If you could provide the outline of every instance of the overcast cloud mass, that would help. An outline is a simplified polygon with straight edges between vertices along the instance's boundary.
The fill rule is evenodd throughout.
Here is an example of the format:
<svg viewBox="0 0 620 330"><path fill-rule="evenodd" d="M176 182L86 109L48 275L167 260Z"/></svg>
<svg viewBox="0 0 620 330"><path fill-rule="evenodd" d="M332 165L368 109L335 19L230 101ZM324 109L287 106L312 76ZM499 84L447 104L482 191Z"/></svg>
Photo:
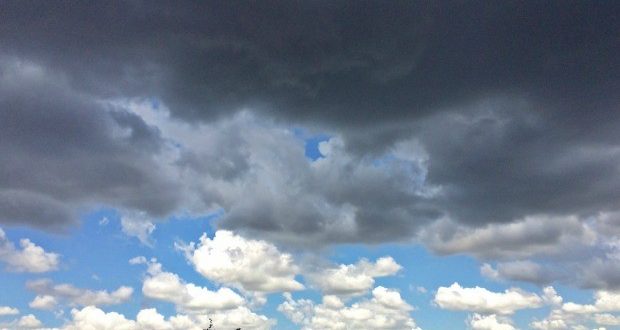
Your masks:
<svg viewBox="0 0 620 330"><path fill-rule="evenodd" d="M6 274L47 273L74 267L75 258L22 236L31 233L54 240L74 235L89 214L103 209L119 216L120 234L135 238L140 249L156 249L158 228L175 219L212 216L212 235L205 229L191 236L175 235L167 247L212 286L187 281L142 250L119 261L146 254L132 263L143 264L143 296L175 305L177 315L163 315L154 308L122 315L100 307L126 303L139 288L115 282L102 290L80 288L57 278L30 278L23 290L37 293L30 308L52 311L59 305L68 305L62 329L84 329L91 318L105 319L103 329L181 329L205 327L209 314L221 324L256 329L278 328L272 317L255 310L273 293L285 293L277 309L299 329L343 329L336 324L357 324L355 328L416 329L419 325L409 314L416 309L395 289L384 287L379 278L397 276L403 267L390 255L370 259L360 255L344 263L326 260L324 252L349 244L421 246L439 259L464 255L478 262L480 279L510 286L496 292L474 285L463 287L455 280L430 289L432 308L470 312L464 326L473 329L518 329L510 315L521 309L548 308L550 316L530 322L533 329L578 329L582 323L612 328L620 324L619 307L606 305L605 295L620 291L620 9L615 1L511 1L495 2L351 1L217 1L196 2L120 1L90 3L4 1L0 5L0 261ZM552 285L591 290L592 305L549 303L545 297ZM0 298L1 314L20 316L12 321L0 317L0 329L44 327L36 315L21 313ZM290 295L312 289L324 295L319 302ZM538 287L538 294L513 287L514 283ZM149 317L160 325L146 325Z"/></svg>

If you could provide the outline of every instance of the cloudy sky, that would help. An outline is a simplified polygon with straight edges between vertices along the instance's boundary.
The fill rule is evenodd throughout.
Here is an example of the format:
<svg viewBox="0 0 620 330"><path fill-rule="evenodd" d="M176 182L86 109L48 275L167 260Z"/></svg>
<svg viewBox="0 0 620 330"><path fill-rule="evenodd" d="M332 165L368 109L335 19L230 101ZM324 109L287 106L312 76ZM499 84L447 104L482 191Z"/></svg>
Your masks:
<svg viewBox="0 0 620 330"><path fill-rule="evenodd" d="M620 329L620 19L620 3L613 1L242 1L160 2L139 0L118 2L0 1L0 329L176 330L195 329L356 329L468 329L475 330L554 329Z"/></svg>

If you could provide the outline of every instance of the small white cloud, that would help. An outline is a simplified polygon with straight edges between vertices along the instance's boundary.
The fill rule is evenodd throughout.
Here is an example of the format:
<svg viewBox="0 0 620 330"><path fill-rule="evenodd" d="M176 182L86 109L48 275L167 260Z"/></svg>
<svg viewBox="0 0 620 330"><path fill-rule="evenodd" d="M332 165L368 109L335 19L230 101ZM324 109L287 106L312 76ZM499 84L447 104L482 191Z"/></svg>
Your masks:
<svg viewBox="0 0 620 330"><path fill-rule="evenodd" d="M47 310L51 310L55 308L57 304L57 301L55 297L48 295L37 295L34 299L34 300L29 303L29 307L36 309Z"/></svg>
<svg viewBox="0 0 620 330"><path fill-rule="evenodd" d="M337 267L324 269L318 272L310 274L306 277L327 295L358 295L366 293L374 286L375 278L393 275L403 268L390 256L378 258L374 264L365 259L360 260L357 264L340 265Z"/></svg>
<svg viewBox="0 0 620 330"><path fill-rule="evenodd" d="M494 314L486 315L474 314L470 319L470 326L472 330L514 330L516 329L512 324L510 320L504 317L498 316Z"/></svg>
<svg viewBox="0 0 620 330"><path fill-rule="evenodd" d="M87 306L81 310L73 309L71 312L72 316L72 320L61 329L66 330L80 330L84 329L97 330L137 330L136 328L135 321L126 319L123 315L115 312L105 313L104 311L93 306Z"/></svg>
<svg viewBox="0 0 620 330"><path fill-rule="evenodd" d="M0 316L7 315L15 315L19 314L19 310L16 308L11 307L7 306L0 306Z"/></svg>
<svg viewBox="0 0 620 330"><path fill-rule="evenodd" d="M22 316L17 323L17 327L19 328L28 329L39 328L43 325L41 321L36 318L33 314L27 314L29 315Z"/></svg>
<svg viewBox="0 0 620 330"><path fill-rule="evenodd" d="M553 287L549 286L544 288L543 289L543 300L548 304L554 306L559 306L563 303L563 298L557 294L556 290Z"/></svg>
<svg viewBox="0 0 620 330"><path fill-rule="evenodd" d="M5 330L18 330L33 329L37 329L44 330L40 328L43 326L42 321L38 320L36 316L32 314L28 314L23 316L18 319L13 320L9 322L4 323L0 323L0 329Z"/></svg>
<svg viewBox="0 0 620 330"><path fill-rule="evenodd" d="M58 269L60 255L55 253L47 252L42 248L33 243L28 239L20 239L20 245L21 249L16 248L13 243L9 241L1 227L0 229L0 260L6 264L7 271L18 272L24 272L39 273L51 271Z"/></svg>
<svg viewBox="0 0 620 330"><path fill-rule="evenodd" d="M132 288L125 286L120 286L117 290L110 292L103 290L94 291L75 287L69 284L54 284L51 280L45 279L30 281L26 283L27 288L42 296L48 296L52 297L57 301L66 301L71 304L84 306L93 305L110 305L123 303L129 300L133 292ZM51 298L45 298L48 300Z"/></svg>
<svg viewBox="0 0 620 330"><path fill-rule="evenodd" d="M152 246L153 244L151 239L151 235L154 231L156 229L156 225L150 220L145 212L130 212L122 215L121 220L121 226L123 233L128 236L135 237L143 244L147 246Z"/></svg>
<svg viewBox="0 0 620 330"><path fill-rule="evenodd" d="M620 316L616 316L608 313L601 313L603 314L598 314L594 315L594 319L595 321L598 325L611 326L619 326L620 324Z"/></svg>
<svg viewBox="0 0 620 330"><path fill-rule="evenodd" d="M99 220L98 224L101 226L107 226L105 225L109 224L109 219L106 217L104 217L100 220Z"/></svg>
<svg viewBox="0 0 620 330"><path fill-rule="evenodd" d="M228 288L220 288L216 291L212 291L207 288L184 282L177 274L163 271L160 263L153 261L148 266L147 275L143 283L142 291L145 296L151 298L171 302L175 304L177 310L188 313L207 313L217 310L224 310L239 307L245 304L245 300L235 292Z"/></svg>
<svg viewBox="0 0 620 330"><path fill-rule="evenodd" d="M444 309L469 311L488 314L500 314L504 315L511 314L520 309L537 308L543 306L543 300L538 295L522 291L518 289L509 289L504 292L493 292L481 287L467 288L463 288L458 283L454 283L449 287L440 287L437 291L434 301L440 307Z"/></svg>
<svg viewBox="0 0 620 330"><path fill-rule="evenodd" d="M143 256L138 256L129 260L129 264L133 265L146 264L147 264L147 259Z"/></svg>
<svg viewBox="0 0 620 330"><path fill-rule="evenodd" d="M212 240L205 234L200 238L200 242L196 247L193 242L189 246L181 247L185 252L187 258L194 266L197 271L208 279L224 284L235 286L250 292L265 292L294 291L304 289L303 285L294 279L299 270L290 254L281 252L272 244L265 241L246 239L229 231L218 230Z"/></svg>
<svg viewBox="0 0 620 330"><path fill-rule="evenodd" d="M373 290L371 299L363 299L348 306L337 296L330 295L324 296L321 304L315 305L312 301L305 299L293 300L290 294L285 294L285 302L278 306L278 310L284 314L293 322L302 326L303 330L322 329L328 330L345 329L367 330L376 329L391 329L395 330L410 329L419 329L409 314L414 308L403 300L397 291L382 287L378 287Z"/></svg>

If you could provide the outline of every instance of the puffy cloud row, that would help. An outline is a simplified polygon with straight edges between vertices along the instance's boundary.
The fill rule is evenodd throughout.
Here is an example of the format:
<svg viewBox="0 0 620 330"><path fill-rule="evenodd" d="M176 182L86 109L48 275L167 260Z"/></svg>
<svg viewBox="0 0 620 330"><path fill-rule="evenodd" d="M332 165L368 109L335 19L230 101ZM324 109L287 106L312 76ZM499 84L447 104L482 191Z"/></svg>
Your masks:
<svg viewBox="0 0 620 330"><path fill-rule="evenodd" d="M6 264L6 270L14 272L24 272L41 273L55 270L59 267L60 255L52 252L47 252L41 247L35 244L28 239L21 239L19 243L20 248L16 248L14 244L8 240L4 231L0 227L0 261Z"/></svg>
<svg viewBox="0 0 620 330"><path fill-rule="evenodd" d="M121 287L114 291L81 289L68 284L54 284L51 280L41 279L28 282L26 287L38 294L30 304L30 308L50 310L63 303L87 307L72 310L72 317L62 329L197 329L208 326L210 317L219 327L241 327L245 329L271 329L276 321L251 310L256 305L247 301L246 297L266 299L263 295L270 292L284 292L285 300L277 309L294 323L305 329L345 329L350 326L359 329L419 329L411 315L414 308L402 298L398 291L380 286L374 287L375 278L397 274L403 268L394 259L388 256L372 261L361 259L357 263L306 268L299 265L291 254L282 251L268 241L249 239L229 231L220 230L211 238L204 234L199 243L178 245L193 266L207 279L233 288L220 287L216 290L186 282L178 275L164 270L162 265L155 259L148 260L144 257L132 258L129 263L147 265L141 290L145 298L172 303L179 314L166 318L153 309L142 310L133 320L114 312L107 313L96 306L124 303L129 300L134 290L128 287ZM546 305L551 306L551 312L546 319L532 321L530 325L533 329L579 329L590 322L601 326L620 325L620 292L602 289L595 292L593 304L579 304L562 300L553 287L546 287L538 294L513 288L498 293L481 287L463 287L456 282L450 286L437 288L433 301L441 309L472 312L467 321L470 328L476 330L514 330L515 326L509 317L520 310L540 308ZM290 291L302 290L285 282L280 286L273 286L275 279L283 279L300 284L296 277L303 277L324 294L320 304L308 299L294 299ZM5 328L39 328L44 326L33 315L26 315L5 324ZM18 315L19 310L4 305L0 310L2 315ZM268 263L270 267L260 267L260 260ZM253 266L253 274L242 272ZM490 267L489 272L500 272Z"/></svg>
<svg viewBox="0 0 620 330"><path fill-rule="evenodd" d="M308 274L308 279L318 287L324 294L331 295L356 295L363 294L372 288L375 282L375 278L389 276L396 274L402 268L392 257L383 257L378 259L373 263L365 259L361 260L355 264L341 265L332 268L328 267L317 272Z"/></svg>
<svg viewBox="0 0 620 330"><path fill-rule="evenodd" d="M156 260L152 260L148 265L147 275L143 282L142 291L145 297L170 302L174 304L179 311L198 314L207 314L212 311L232 309L243 306L245 302L244 298L228 288L220 288L216 291L212 291L207 288L184 282L177 274L166 272L162 270L162 265L156 262Z"/></svg>
<svg viewBox="0 0 620 330"><path fill-rule="evenodd" d="M307 299L294 300L291 294L285 294L286 301L278 306L278 310L283 313L295 323L300 325L305 330L311 330L328 329L332 330L353 328L362 330L379 329L419 329L409 314L414 308L401 298L399 292L379 286L373 289L371 299L363 299L348 306L337 296L329 295L323 296L322 304L316 304Z"/></svg>
<svg viewBox="0 0 620 330"><path fill-rule="evenodd" d="M133 293L133 287L122 286L115 290L110 292L103 290L94 291L89 289L78 288L70 284L56 284L48 279L39 279L26 282L26 288L37 293L37 297L30 303L31 307L42 309L52 309L56 303L60 301L75 305L85 306L94 305L111 305L124 303L130 299Z"/></svg>
<svg viewBox="0 0 620 330"><path fill-rule="evenodd" d="M472 330L514 330L516 329L512 324L511 320L510 320L505 317L495 315L495 314L486 315L476 314L478 313L472 315L469 321L469 324Z"/></svg>
<svg viewBox="0 0 620 330"><path fill-rule="evenodd" d="M93 330L199 330L208 328L211 321L223 329L239 327L251 330L265 330L270 329L272 322L266 318L258 316L244 308L226 312L216 313L206 316L184 315L177 315L166 318L162 315L158 313L156 309L142 309L137 315L135 320L127 319L124 315L113 312L108 313L94 306L87 306L80 310L76 309L72 310L72 319L60 329L65 330L82 330L86 329Z"/></svg>
<svg viewBox="0 0 620 330"><path fill-rule="evenodd" d="M295 275L299 273L299 268L294 262L292 255L280 252L276 246L265 241L246 239L229 231L218 230L212 239L204 233L198 244L193 243L179 247L184 250L187 258L202 276L219 283L236 286L246 291L269 292L302 290L304 286L295 279Z"/></svg>
<svg viewBox="0 0 620 330"><path fill-rule="evenodd" d="M41 321L33 314L27 314L8 322L4 322L0 319L0 329L5 330L37 329L41 329L43 325ZM19 315L20 311L16 308L8 306L0 306L0 317L6 316L10 316Z"/></svg>
<svg viewBox="0 0 620 330"><path fill-rule="evenodd" d="M620 325L620 316L612 313L620 311L619 292L599 291L595 293L595 304L578 304L570 302L564 303L562 298L553 287L544 287L541 296L518 289L509 289L504 292L493 292L480 287L470 288L464 288L455 283L449 287L439 287L433 302L444 309L474 312L467 320L469 327L474 330L512 330L517 329L509 317L516 312L523 309L534 309L547 305L551 307L551 312L545 319L532 321L529 325L531 329L546 330L583 330L593 323L599 326L613 326Z"/></svg>
<svg viewBox="0 0 620 330"><path fill-rule="evenodd" d="M547 317L541 320L536 320L530 323L530 328L541 330L568 329L588 329L586 325L595 324L603 329L607 326L616 326L620 324L620 292L613 292L601 290L594 292L594 304L579 304L572 302L567 302L563 303L563 298L556 293L551 287L545 288L545 300L550 303L552 307L551 311Z"/></svg>
<svg viewBox="0 0 620 330"><path fill-rule="evenodd" d="M20 318L7 323L0 323L0 329L5 330L13 330L30 329L47 330L43 328L43 324L36 316L32 314L28 314L21 317Z"/></svg>
<svg viewBox="0 0 620 330"><path fill-rule="evenodd" d="M437 290L434 301L438 306L445 309L456 310L470 311L482 313L508 315L512 314L518 310L532 308L537 308L543 306L543 299L536 294L527 292L514 288L508 289L504 292L493 292L481 287L467 288L461 287L458 283L454 283L449 287L441 287Z"/></svg>

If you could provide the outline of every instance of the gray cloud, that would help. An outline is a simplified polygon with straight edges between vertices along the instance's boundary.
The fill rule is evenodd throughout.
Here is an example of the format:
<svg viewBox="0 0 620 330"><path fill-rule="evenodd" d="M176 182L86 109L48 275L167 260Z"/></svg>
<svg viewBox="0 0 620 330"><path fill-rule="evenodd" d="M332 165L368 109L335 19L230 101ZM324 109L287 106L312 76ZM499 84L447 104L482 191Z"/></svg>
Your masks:
<svg viewBox="0 0 620 330"><path fill-rule="evenodd" d="M112 204L121 207L145 210L155 215L164 215L173 210L179 201L174 191L178 189L173 181L165 176L156 158L163 143L156 129L148 126L137 116L121 109L109 108L96 100L75 92L63 83L62 76L56 75L35 64L15 59L2 58L0 77L0 176L0 222L14 224L26 224L49 229L59 229L68 223L75 222L76 216L88 205L94 206Z"/></svg>
<svg viewBox="0 0 620 330"><path fill-rule="evenodd" d="M0 223L25 224L54 230L75 222L76 215L94 205L109 205L126 211L145 211L149 217L163 218L177 212L223 209L225 214L217 225L296 244L404 241L415 236L439 253L468 253L487 259L527 258L547 250L556 258L570 241L620 232L617 221L608 221L586 233L584 225L592 215L617 213L620 194L620 111L620 67L615 55L620 52L620 6L613 2L580 2L576 1L479 3L367 2L204 2L199 4L132 1L86 4L6 2L0 16ZM332 155L313 163L303 157L303 146L283 130L299 126L331 135ZM148 100L171 115L163 119L130 106Z"/></svg>
<svg viewBox="0 0 620 330"><path fill-rule="evenodd" d="M341 1L328 4L311 2L207 3L183 5L135 1L130 3L105 3L92 6L76 4L36 4L10 3L4 6L0 39L7 52L30 57L65 71L75 85L98 94L117 95L156 95L170 105L175 114L186 117L209 117L246 107L253 107L290 118L304 118L342 125L396 121L429 113L442 105L459 105L465 100L496 93L526 94L550 104L574 105L558 112L568 114L563 121L575 123L583 105L594 111L598 105L613 105L612 100L598 97L601 93L610 96L617 86L618 65L613 56L618 49L618 5L611 3L558 2L549 4L514 2L486 4L404 2L394 3Z"/></svg>
<svg viewBox="0 0 620 330"><path fill-rule="evenodd" d="M562 279L563 274L558 274L557 271L549 270L544 266L528 260L524 261L515 261L498 263L495 268L488 264L484 264L481 268L481 274L489 278L496 280L508 280L529 282L541 285L547 284L559 279Z"/></svg>

